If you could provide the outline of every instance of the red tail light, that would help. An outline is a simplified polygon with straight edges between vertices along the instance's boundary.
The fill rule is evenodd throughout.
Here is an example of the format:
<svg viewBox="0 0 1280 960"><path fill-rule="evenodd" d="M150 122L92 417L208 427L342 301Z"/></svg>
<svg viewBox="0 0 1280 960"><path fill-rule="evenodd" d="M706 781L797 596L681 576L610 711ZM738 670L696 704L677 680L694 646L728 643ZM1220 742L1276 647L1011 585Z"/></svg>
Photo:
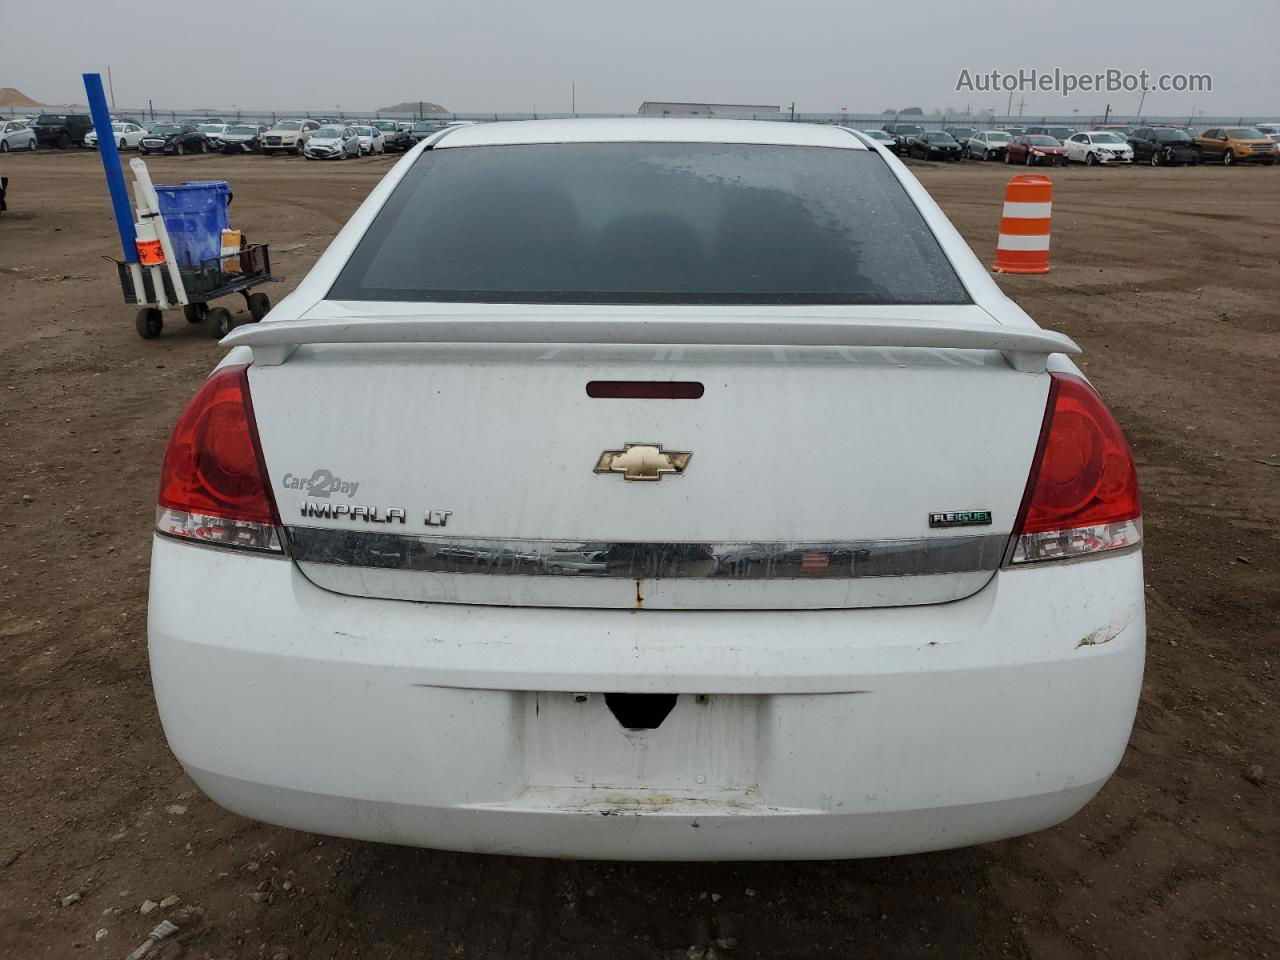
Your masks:
<svg viewBox="0 0 1280 960"><path fill-rule="evenodd" d="M157 510L157 529L169 535L221 545L282 552L281 542L277 533L278 515L269 487L252 409L246 366L230 366L211 376L184 410L175 427L164 456Z"/></svg>
<svg viewBox="0 0 1280 960"><path fill-rule="evenodd" d="M1093 389L1078 376L1054 373L1039 443L1014 533L1013 563L1076 557L1135 545L1141 542L1141 505L1133 457L1121 429Z"/></svg>

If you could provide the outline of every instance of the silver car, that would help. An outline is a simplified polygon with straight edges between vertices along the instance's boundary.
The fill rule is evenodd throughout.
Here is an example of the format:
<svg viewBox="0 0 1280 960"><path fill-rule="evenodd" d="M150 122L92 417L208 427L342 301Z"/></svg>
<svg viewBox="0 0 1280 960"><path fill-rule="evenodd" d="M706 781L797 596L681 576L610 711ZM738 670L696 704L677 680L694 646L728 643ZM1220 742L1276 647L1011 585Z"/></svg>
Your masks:
<svg viewBox="0 0 1280 960"><path fill-rule="evenodd" d="M12 120L10 121L0 121L0 152L23 149L33 151L37 149L36 135L33 129L21 121Z"/></svg>
<svg viewBox="0 0 1280 960"><path fill-rule="evenodd" d="M350 156L359 158L361 151L360 139L355 127L338 125L326 125L316 130L306 142L303 152L308 159L345 159Z"/></svg>

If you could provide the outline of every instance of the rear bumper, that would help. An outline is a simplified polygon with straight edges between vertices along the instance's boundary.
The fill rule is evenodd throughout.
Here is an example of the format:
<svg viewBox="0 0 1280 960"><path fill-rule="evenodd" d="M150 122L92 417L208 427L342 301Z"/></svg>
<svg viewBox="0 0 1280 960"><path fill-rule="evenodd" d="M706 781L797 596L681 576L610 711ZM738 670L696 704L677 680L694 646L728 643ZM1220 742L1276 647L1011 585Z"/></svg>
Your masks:
<svg viewBox="0 0 1280 960"><path fill-rule="evenodd" d="M327 834L450 849L535 855L648 859L759 859L876 856L968 845L1041 829L1072 815L1095 794L1120 761L1136 710L1145 640L1140 554L1001 572L983 591L963 601L928 607L774 613L520 609L366 600L336 595L313 586L288 562L156 539L153 555L149 631L154 688L169 744L190 774L215 801L246 816ZM679 693L675 708L656 731L625 732L611 716L603 692Z"/></svg>

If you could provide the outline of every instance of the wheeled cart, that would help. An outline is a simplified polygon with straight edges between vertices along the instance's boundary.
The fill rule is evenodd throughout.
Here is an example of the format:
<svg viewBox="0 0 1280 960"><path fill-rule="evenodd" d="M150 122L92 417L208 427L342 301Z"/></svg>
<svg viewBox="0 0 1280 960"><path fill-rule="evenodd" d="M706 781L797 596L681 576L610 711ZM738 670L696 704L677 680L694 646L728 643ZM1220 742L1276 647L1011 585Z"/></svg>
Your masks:
<svg viewBox="0 0 1280 960"><path fill-rule="evenodd" d="M203 262L199 268L180 267L179 271L185 303L179 296L168 271L139 271L142 282L140 292L129 264L118 262L117 267L125 303L141 305L134 320L137 333L145 339L157 338L162 332L164 311L181 303L185 318L190 324L206 323L210 335L219 338L228 334L235 325L231 312L225 307L211 306L211 301L237 293L242 295L254 322L261 320L272 307L266 292L251 292L252 288L272 280L268 244L251 244L241 248L238 255L238 271L226 267L237 257L219 257ZM160 278L162 290L158 293L155 287L156 275Z"/></svg>
<svg viewBox="0 0 1280 960"><path fill-rule="evenodd" d="M144 339L154 339L162 333L164 312L180 305L189 323L206 323L211 335L220 338L230 333L235 324L230 310L209 304L215 299L239 293L243 297L254 322L261 320L272 307L267 294L250 290L272 279L268 244L244 244L238 231L228 230L226 213L231 195L227 183L220 181L194 181L176 186L161 186L168 209L162 213L161 198L142 159L134 159L129 163L134 176L134 194L138 220L134 225L139 262L116 262L125 303L141 305L134 320L137 333Z"/></svg>

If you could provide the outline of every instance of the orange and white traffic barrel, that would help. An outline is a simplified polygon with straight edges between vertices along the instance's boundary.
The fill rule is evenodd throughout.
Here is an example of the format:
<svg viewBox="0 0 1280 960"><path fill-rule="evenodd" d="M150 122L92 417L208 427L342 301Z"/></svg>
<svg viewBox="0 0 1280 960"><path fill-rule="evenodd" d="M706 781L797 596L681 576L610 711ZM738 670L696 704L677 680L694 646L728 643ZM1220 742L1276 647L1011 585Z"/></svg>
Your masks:
<svg viewBox="0 0 1280 960"><path fill-rule="evenodd" d="M159 265L165 263L165 258L161 242L154 226L150 221L135 223L136 241L136 247L139 257L139 262L145 266Z"/></svg>
<svg viewBox="0 0 1280 960"><path fill-rule="evenodd" d="M1033 174L1014 176L1008 183L998 239L994 271L1000 273L1027 274L1049 273L1052 182L1047 176Z"/></svg>

